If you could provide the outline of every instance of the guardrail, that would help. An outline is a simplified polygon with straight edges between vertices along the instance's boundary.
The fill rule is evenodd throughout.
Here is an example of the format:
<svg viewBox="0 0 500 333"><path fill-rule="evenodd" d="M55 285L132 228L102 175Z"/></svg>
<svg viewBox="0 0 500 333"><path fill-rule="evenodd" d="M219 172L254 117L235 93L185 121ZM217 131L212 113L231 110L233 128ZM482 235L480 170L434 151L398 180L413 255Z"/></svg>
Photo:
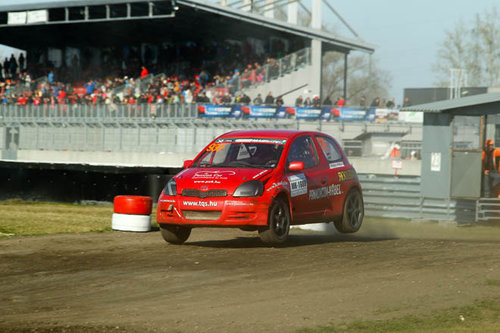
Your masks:
<svg viewBox="0 0 500 333"><path fill-rule="evenodd" d="M482 198L476 201L476 213L475 217L476 221L500 221L500 198Z"/></svg>
<svg viewBox="0 0 500 333"><path fill-rule="evenodd" d="M360 174L359 177L362 187L365 206L365 211L367 216L432 220L443 221L453 221L459 223L471 223L483 220L477 218L476 200L456 200L425 198L421 197L421 177L395 177L376 175ZM498 201L497 206L500 210L500 201Z"/></svg>

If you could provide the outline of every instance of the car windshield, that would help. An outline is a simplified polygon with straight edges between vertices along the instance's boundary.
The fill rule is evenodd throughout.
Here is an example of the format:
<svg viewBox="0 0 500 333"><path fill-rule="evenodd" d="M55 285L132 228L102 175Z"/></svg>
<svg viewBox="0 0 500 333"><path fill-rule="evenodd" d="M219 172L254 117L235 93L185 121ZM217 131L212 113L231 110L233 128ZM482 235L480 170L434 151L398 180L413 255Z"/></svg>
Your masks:
<svg viewBox="0 0 500 333"><path fill-rule="evenodd" d="M234 138L236 139L221 139L217 140L206 148L202 155L194 162L193 167L218 167L241 168L275 168L279 162L286 140L276 139Z"/></svg>

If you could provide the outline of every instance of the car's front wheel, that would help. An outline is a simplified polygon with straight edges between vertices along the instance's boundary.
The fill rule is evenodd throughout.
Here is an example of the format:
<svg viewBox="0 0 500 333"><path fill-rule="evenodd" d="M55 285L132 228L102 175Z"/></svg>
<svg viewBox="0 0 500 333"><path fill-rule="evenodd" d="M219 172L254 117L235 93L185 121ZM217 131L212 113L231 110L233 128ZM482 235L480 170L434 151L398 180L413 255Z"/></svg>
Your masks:
<svg viewBox="0 0 500 333"><path fill-rule="evenodd" d="M269 210L268 221L268 227L265 229L259 230L259 235L261 239L264 243L272 245L276 245L281 244L285 242L288 236L290 227L290 214L288 206L284 199L276 199L272 204Z"/></svg>
<svg viewBox="0 0 500 333"><path fill-rule="evenodd" d="M160 228L162 236L167 243L176 244L183 244L189 237L191 232L191 228L175 225L164 225L160 224Z"/></svg>
<svg viewBox="0 0 500 333"><path fill-rule="evenodd" d="M347 195L344 204L342 220L336 220L334 223L337 230L342 233L353 233L359 230L361 226L364 216L364 205L362 196L359 190L353 188Z"/></svg>

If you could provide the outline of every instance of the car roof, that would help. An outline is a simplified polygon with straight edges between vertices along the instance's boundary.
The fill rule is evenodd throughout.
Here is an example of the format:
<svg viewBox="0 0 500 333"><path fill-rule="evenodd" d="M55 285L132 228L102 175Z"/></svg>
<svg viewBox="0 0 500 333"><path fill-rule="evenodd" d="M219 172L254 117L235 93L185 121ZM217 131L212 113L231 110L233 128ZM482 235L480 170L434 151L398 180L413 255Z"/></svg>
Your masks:
<svg viewBox="0 0 500 333"><path fill-rule="evenodd" d="M239 130L226 133L220 136L219 138L271 138L289 139L289 138L303 134L325 134L321 133L312 131L290 130L282 129L267 129L263 130Z"/></svg>

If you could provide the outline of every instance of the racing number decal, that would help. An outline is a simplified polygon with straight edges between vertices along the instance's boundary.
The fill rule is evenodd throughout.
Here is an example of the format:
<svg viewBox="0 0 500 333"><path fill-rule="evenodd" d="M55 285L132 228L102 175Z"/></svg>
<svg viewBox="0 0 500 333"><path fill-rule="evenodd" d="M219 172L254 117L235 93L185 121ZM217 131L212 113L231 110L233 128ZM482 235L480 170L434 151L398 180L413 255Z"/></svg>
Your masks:
<svg viewBox="0 0 500 333"><path fill-rule="evenodd" d="M326 143L324 138L320 137L317 137L317 140L322 150L326 152L328 151L328 147Z"/></svg>
<svg viewBox="0 0 500 333"><path fill-rule="evenodd" d="M223 149L226 144L224 143L213 143L207 147L206 151L213 151L217 152Z"/></svg>
<svg viewBox="0 0 500 333"><path fill-rule="evenodd" d="M356 174L354 170L352 169L347 169L349 170L340 171L336 174L338 174L338 180L341 182L350 180L355 178L356 176Z"/></svg>
<svg viewBox="0 0 500 333"><path fill-rule="evenodd" d="M288 176L288 180L290 184L290 193L291 197L296 197L294 196L302 195L307 193L307 182L306 178L304 174L300 174L296 175Z"/></svg>

